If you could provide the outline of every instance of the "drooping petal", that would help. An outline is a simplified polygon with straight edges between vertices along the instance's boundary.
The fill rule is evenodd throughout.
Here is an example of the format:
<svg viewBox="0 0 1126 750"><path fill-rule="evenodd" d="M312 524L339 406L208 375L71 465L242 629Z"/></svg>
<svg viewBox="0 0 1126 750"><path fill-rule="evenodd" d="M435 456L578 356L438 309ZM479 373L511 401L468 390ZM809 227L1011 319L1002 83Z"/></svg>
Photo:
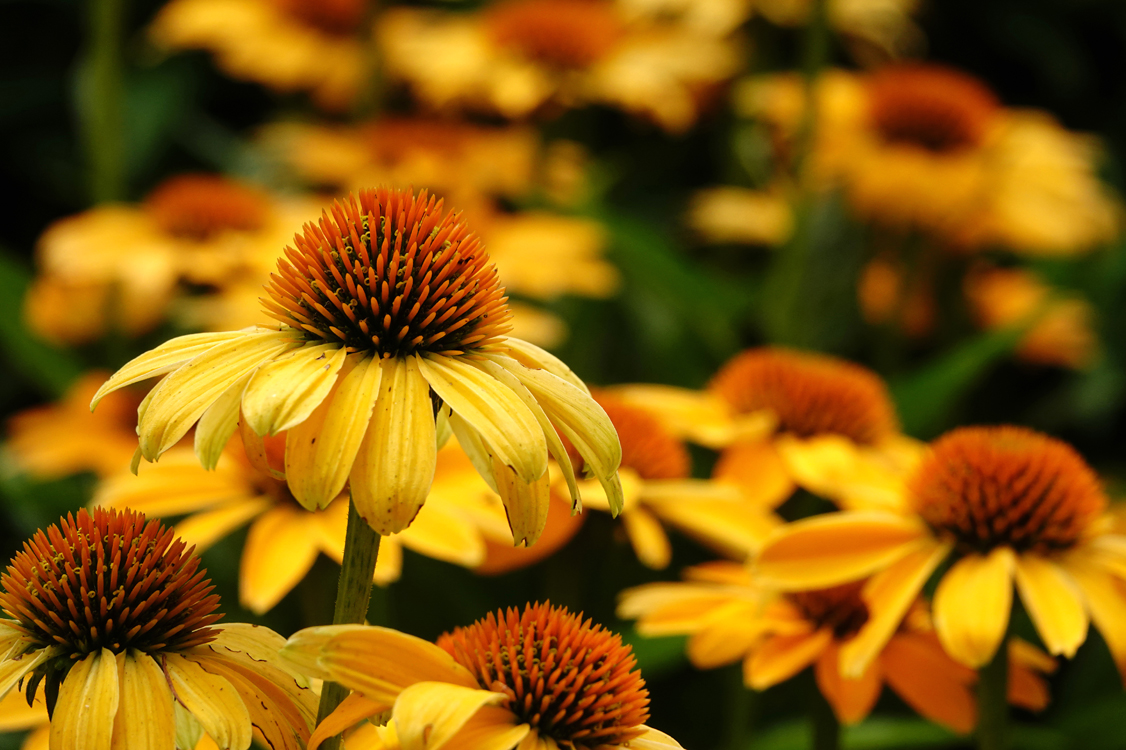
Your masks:
<svg viewBox="0 0 1126 750"><path fill-rule="evenodd" d="M792 523L782 528L766 543L756 561L756 570L763 582L787 590L825 588L860 579L886 567L910 552L928 533L919 521L893 514L877 512L842 512L817 516Z"/></svg>
<svg viewBox="0 0 1126 750"><path fill-rule="evenodd" d="M976 724L977 714L976 700L971 687L976 678L973 671L951 659L943 650L933 634L904 633L895 636L888 643L880 658L888 684L902 699L922 716L945 726L960 734L968 734Z"/></svg>
<svg viewBox="0 0 1126 750"><path fill-rule="evenodd" d="M1009 621L1012 602L1015 555L1010 547L997 547L987 555L970 554L956 562L940 581L934 597L934 622L937 633L946 651L956 660L973 668L979 668L990 661L1001 643Z"/></svg>
<svg viewBox="0 0 1126 750"><path fill-rule="evenodd" d="M420 374L417 357L397 358L383 359L380 365L383 369L373 413L350 476L352 498L358 512L373 529L384 535L397 533L408 526L424 503L434 477L436 458L436 437L434 415L427 382Z"/></svg>
<svg viewBox="0 0 1126 750"><path fill-rule="evenodd" d="M6 654L0 662L0 696L4 696L21 680L33 670L44 662L56 656L56 652L51 649L37 649L36 651L16 657Z"/></svg>
<svg viewBox="0 0 1126 750"><path fill-rule="evenodd" d="M493 474L496 479L498 493L504 506L515 545L532 546L542 533L547 521L547 516L550 505L550 477L548 471L532 482L525 482L515 470L503 464L499 458L494 457Z"/></svg>
<svg viewBox="0 0 1126 750"><path fill-rule="evenodd" d="M307 509L324 508L343 491L370 422L378 394L383 370L378 359L364 356L340 375L334 390L307 419L287 432L285 458L287 482L294 497Z"/></svg>
<svg viewBox="0 0 1126 750"><path fill-rule="evenodd" d="M478 432L490 451L507 466L513 468L521 479L529 483L546 474L548 451L544 433L534 415L515 393L491 376L467 363L451 357L431 355L419 359L421 372L434 391L451 410Z"/></svg>
<svg viewBox="0 0 1126 750"><path fill-rule="evenodd" d="M242 605L258 615L270 610L308 573L319 553L318 538L310 532L308 512L287 505L278 505L260 516L250 528L241 558L239 596Z"/></svg>
<svg viewBox="0 0 1126 750"><path fill-rule="evenodd" d="M505 700L507 696L503 693L464 687L441 682L420 682L406 688L396 700L393 711L398 737L403 750L437 750L453 739L478 710L487 705L495 705Z"/></svg>
<svg viewBox="0 0 1126 750"><path fill-rule="evenodd" d="M194 440L194 450L200 464L206 469L211 470L215 469L222 453L238 425L241 402L246 385L254 373L247 373L225 390L213 404L204 411L197 425Z"/></svg>
<svg viewBox="0 0 1126 750"><path fill-rule="evenodd" d="M113 738L113 750L174 750L176 730L172 696L163 670L151 656L134 650L123 657L120 691L120 708L114 725Z"/></svg>
<svg viewBox="0 0 1126 750"><path fill-rule="evenodd" d="M270 453L265 439L250 428L247 420L243 417L239 419L238 429L246 458L254 469L275 479L284 480L285 476L282 463L284 459Z"/></svg>
<svg viewBox="0 0 1126 750"><path fill-rule="evenodd" d="M824 627L814 632L791 635L780 635L769 639L746 660L744 667L744 680L750 688L761 690L787 680L812 664L831 643L833 638L832 630Z"/></svg>
<svg viewBox="0 0 1126 750"><path fill-rule="evenodd" d="M114 724L120 700L120 688L116 655L104 648L78 661L69 671L61 686L51 724L50 747L71 750L111 750Z"/></svg>
<svg viewBox="0 0 1126 750"><path fill-rule="evenodd" d="M568 382L589 394L589 389L583 381L561 360L554 355L539 347L524 340L509 337L505 342L505 347L511 357L526 367L534 369L542 369Z"/></svg>
<svg viewBox="0 0 1126 750"><path fill-rule="evenodd" d="M329 393L335 383L346 356L346 348L330 344L306 345L262 365L247 384L242 403L242 412L252 430L260 435L274 435L304 421Z"/></svg>
<svg viewBox="0 0 1126 750"><path fill-rule="evenodd" d="M248 750L252 740L252 727L249 713L233 685L223 677L206 672L199 664L176 653L168 653L163 656L166 673L177 700L189 711L221 748L231 748L235 750Z"/></svg>
<svg viewBox="0 0 1126 750"><path fill-rule="evenodd" d="M111 392L140 381L163 374L181 363L188 361L221 343L235 339L244 338L253 334L245 331L233 331L191 334L174 338L128 362L109 378L94 395L90 405L92 411L104 396Z"/></svg>
<svg viewBox="0 0 1126 750"><path fill-rule="evenodd" d="M1033 554L1020 554L1016 559L1015 578L1020 596L1039 634L1050 653L1071 658L1087 637L1088 617L1081 592L1075 583L1058 564Z"/></svg>
<svg viewBox="0 0 1126 750"><path fill-rule="evenodd" d="M822 653L815 663L815 679L822 694L829 703L839 721L847 725L858 723L868 716L879 697L883 684L883 671L878 662L874 662L857 678L844 677L839 671L839 651L835 644L831 644Z"/></svg>
<svg viewBox="0 0 1126 750"><path fill-rule="evenodd" d="M298 343L283 333L267 332L224 342L212 347L188 362L165 378L153 389L143 414L139 417L138 432L142 454L148 460L152 461L178 441L213 403L235 382L264 363Z"/></svg>

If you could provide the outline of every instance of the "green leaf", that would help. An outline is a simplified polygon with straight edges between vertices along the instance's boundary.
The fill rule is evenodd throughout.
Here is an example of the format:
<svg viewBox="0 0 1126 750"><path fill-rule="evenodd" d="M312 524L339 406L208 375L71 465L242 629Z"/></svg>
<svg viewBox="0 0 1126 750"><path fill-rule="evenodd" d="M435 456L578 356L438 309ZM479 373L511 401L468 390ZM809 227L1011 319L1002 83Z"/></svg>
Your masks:
<svg viewBox="0 0 1126 750"><path fill-rule="evenodd" d="M685 652L687 637L681 636L651 638L641 636L633 627L621 631L623 643L631 647L637 659L638 666L643 676L649 679L678 669L687 663Z"/></svg>
<svg viewBox="0 0 1126 750"><path fill-rule="evenodd" d="M841 733L841 750L923 750L964 746L967 739L940 726L921 719L904 717L872 717L854 726L843 727ZM774 725L767 730L755 735L747 750L808 750L812 742L812 733L808 720L798 719Z"/></svg>
<svg viewBox="0 0 1126 750"><path fill-rule="evenodd" d="M0 354L26 382L47 396L56 397L61 395L66 389L83 371L82 363L67 351L52 346L33 336L23 323L23 301L31 276L29 270L20 262L0 249Z"/></svg>

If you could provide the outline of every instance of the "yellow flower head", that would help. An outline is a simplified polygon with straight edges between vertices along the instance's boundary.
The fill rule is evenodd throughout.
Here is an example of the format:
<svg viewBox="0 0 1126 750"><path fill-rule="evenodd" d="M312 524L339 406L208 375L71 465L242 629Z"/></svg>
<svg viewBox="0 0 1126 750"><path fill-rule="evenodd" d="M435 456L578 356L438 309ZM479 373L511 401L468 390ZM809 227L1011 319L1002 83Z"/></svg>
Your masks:
<svg viewBox="0 0 1126 750"><path fill-rule="evenodd" d="M506 337L511 316L497 274L476 237L427 193L383 189L361 191L297 235L268 285L263 307L281 326L176 338L126 364L97 392L94 401L124 385L171 370L138 410L139 459L155 460L197 424L194 449L205 467L213 468L232 433L240 431L250 459L264 464L263 436L286 432L284 474L294 497L307 508L326 507L348 484L357 510L373 528L386 536L406 528L422 506L434 475L439 429L448 425L477 468L503 498L517 542L533 542L542 530L549 501L548 455L556 457L577 508L578 486L560 434L570 440L583 458L585 468L599 479L615 511L621 508L621 488L616 475L621 449L611 424L580 381L560 360L526 342Z"/></svg>
<svg viewBox="0 0 1126 750"><path fill-rule="evenodd" d="M282 639L265 628L239 625L217 626L219 601L191 549L171 531L137 513L99 510L83 511L37 533L15 557L1 578L0 606L13 619L0 622L0 635L7 655L0 664L0 693L6 693L23 679L30 699L42 683L51 721L51 746L74 748L150 748L169 747L174 736L196 736L205 731L224 747L248 749L255 730L273 747L298 749L308 739L315 710L314 694L282 668L275 655ZM187 711L176 719L175 704Z"/></svg>
<svg viewBox="0 0 1126 750"><path fill-rule="evenodd" d="M620 637L563 608L531 603L522 611L512 608L441 636L436 645L389 629L361 626L334 626L305 629L292 636L282 656L307 674L337 681L356 691L333 716L314 735L308 747L313 750L325 736L369 716L390 711L390 718L375 747L391 748L425 746L432 749L463 747L519 748L530 750L569 747L584 750L637 747L653 750L680 748L674 740L643 725L648 716L648 694L629 646L622 645Z"/></svg>

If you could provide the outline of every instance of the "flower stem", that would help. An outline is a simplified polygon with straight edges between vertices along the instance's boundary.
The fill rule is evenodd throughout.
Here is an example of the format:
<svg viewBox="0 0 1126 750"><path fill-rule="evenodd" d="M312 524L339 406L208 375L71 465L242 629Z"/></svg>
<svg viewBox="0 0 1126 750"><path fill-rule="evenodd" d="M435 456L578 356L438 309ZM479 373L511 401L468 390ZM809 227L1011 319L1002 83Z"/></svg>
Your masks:
<svg viewBox="0 0 1126 750"><path fill-rule="evenodd" d="M977 746L982 750L1007 750L1009 746L1008 717L1009 712L1008 697L1008 657L1006 644L1002 643L991 662L980 670L977 688L979 719L977 734Z"/></svg>
<svg viewBox="0 0 1126 750"><path fill-rule="evenodd" d="M742 664L737 664L730 668L727 689L727 725L723 746L729 750L746 750L750 747L753 734L752 725L756 712L758 701L758 693L744 684Z"/></svg>
<svg viewBox="0 0 1126 750"><path fill-rule="evenodd" d="M124 105L122 51L123 19L126 0L92 0L88 5L88 46L78 102L86 151L90 197L96 203L124 198Z"/></svg>
<svg viewBox="0 0 1126 750"><path fill-rule="evenodd" d="M357 512L354 505L350 501L345 545L332 624L364 623L372 593L372 581L379 547L380 537ZM348 689L336 683L324 682L318 713L318 723L324 720L347 697ZM338 750L341 738L335 737L321 744L322 750Z"/></svg>
<svg viewBox="0 0 1126 750"><path fill-rule="evenodd" d="M813 732L812 750L839 750L841 745L840 738L840 724L832 707L815 683L810 709L810 716Z"/></svg>

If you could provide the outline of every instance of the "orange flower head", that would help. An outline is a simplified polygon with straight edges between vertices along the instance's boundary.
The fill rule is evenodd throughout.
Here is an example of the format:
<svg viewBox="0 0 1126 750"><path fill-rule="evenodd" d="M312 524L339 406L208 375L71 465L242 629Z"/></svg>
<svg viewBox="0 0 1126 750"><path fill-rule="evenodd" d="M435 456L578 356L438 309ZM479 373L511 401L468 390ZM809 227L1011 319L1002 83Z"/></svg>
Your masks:
<svg viewBox="0 0 1126 750"><path fill-rule="evenodd" d="M507 0L490 8L486 15L489 32L497 45L513 49L526 57L552 67L564 69L584 69L606 57L622 35L621 23L609 3L598 0Z"/></svg>
<svg viewBox="0 0 1126 750"><path fill-rule="evenodd" d="M315 224L308 224L295 237L295 248L287 248L266 288L270 298L262 300L266 313L280 322L305 331L309 337L342 344L350 351L372 351L385 358L427 352L452 356L487 348L503 339L511 328L511 315L496 270L477 237L452 212L443 215L443 203L422 190L416 197L410 190L366 189L336 204Z"/></svg>
<svg viewBox="0 0 1126 750"><path fill-rule="evenodd" d="M873 444L897 430L897 422L887 388L877 375L866 368L829 356L765 347L746 351L733 358L714 377L709 387L740 414L769 409L778 419L778 430L804 438L825 434L842 435L860 444Z"/></svg>
<svg viewBox="0 0 1126 750"><path fill-rule="evenodd" d="M855 635L868 620L869 614L867 606L861 598L861 590L866 582L860 581L830 588L789 593L786 597L816 629L830 627L838 640L843 640Z"/></svg>
<svg viewBox="0 0 1126 750"><path fill-rule="evenodd" d="M949 153L980 145L1000 107L993 93L976 79L964 73L940 66L915 64L900 64L886 67L872 75L868 84L871 118L878 132L887 142L911 145L935 153Z"/></svg>
<svg viewBox="0 0 1126 750"><path fill-rule="evenodd" d="M965 427L950 432L935 441L931 455L920 465L911 482L913 501L920 516L934 529L951 534L963 546L983 553L1003 545L1017 550L1044 553L1066 549L1077 543L1096 519L1106 510L1107 501L1098 478L1076 451L1063 442L1022 427Z"/></svg>
<svg viewBox="0 0 1126 750"><path fill-rule="evenodd" d="M274 0L284 13L328 34L342 36L352 34L361 24L365 16L367 5L367 0Z"/></svg>
<svg viewBox="0 0 1126 750"><path fill-rule="evenodd" d="M684 443L672 436L655 417L642 410L626 404L608 394L596 391L592 395L608 416L616 429L622 448L622 468L632 469L641 478L647 480L676 479L688 477L691 469L689 453ZM581 467L581 458L572 450L572 462L577 467Z"/></svg>
<svg viewBox="0 0 1126 750"><path fill-rule="evenodd" d="M544 604L529 604L521 613L513 607L441 636L436 643L473 674L482 688L508 694L508 701L502 704L516 715L519 722L529 724L542 737L549 737L562 747L591 748L622 745L643 733L642 725L648 716L648 695L630 647L622 644L619 636L563 608Z"/></svg>
<svg viewBox="0 0 1126 750"><path fill-rule="evenodd" d="M164 230L176 236L194 240L204 240L226 230L251 231L261 228L265 224L269 208L267 198L256 189L216 175L191 174L170 178L162 183L150 193L145 202L146 208Z"/></svg>

